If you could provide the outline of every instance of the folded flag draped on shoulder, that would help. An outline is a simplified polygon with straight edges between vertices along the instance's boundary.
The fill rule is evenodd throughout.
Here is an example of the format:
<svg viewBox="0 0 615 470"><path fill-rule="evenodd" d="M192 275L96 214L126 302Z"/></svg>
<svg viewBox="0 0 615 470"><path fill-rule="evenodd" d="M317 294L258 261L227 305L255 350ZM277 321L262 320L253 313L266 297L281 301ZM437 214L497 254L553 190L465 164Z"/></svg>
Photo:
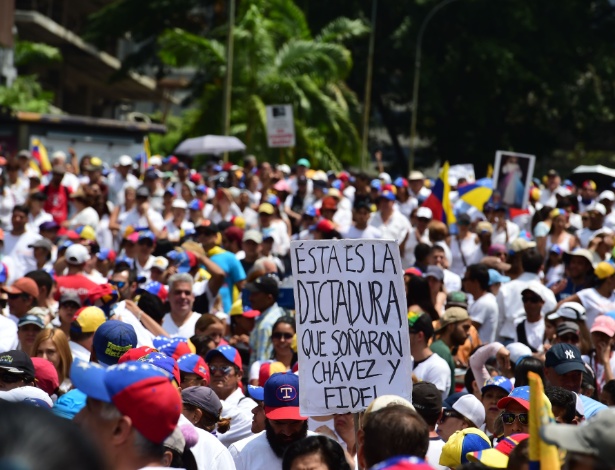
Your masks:
<svg viewBox="0 0 615 470"><path fill-rule="evenodd" d="M461 199L467 203L481 211L482 211L485 203L491 198L493 191L493 180L490 178L483 178L471 183L461 186L457 189L460 200Z"/></svg>
<svg viewBox="0 0 615 470"><path fill-rule="evenodd" d="M448 179L449 163L447 160L442 167L439 177L436 179L430 195L421 206L427 207L432 210L434 220L438 220L443 222L448 225L455 223L456 221L450 199L450 187Z"/></svg>
<svg viewBox="0 0 615 470"><path fill-rule="evenodd" d="M48 156L47 151L45 147L39 139L33 139L32 142L31 153L39 168L34 168L38 173L46 174L50 172L52 168Z"/></svg>
<svg viewBox="0 0 615 470"><path fill-rule="evenodd" d="M561 467L557 447L549 444L542 440L539 432L541 426L555 421L552 411L550 402L544 393L544 388L540 376L532 372L528 372L528 378L530 386L529 439L529 466L530 470L560 470Z"/></svg>

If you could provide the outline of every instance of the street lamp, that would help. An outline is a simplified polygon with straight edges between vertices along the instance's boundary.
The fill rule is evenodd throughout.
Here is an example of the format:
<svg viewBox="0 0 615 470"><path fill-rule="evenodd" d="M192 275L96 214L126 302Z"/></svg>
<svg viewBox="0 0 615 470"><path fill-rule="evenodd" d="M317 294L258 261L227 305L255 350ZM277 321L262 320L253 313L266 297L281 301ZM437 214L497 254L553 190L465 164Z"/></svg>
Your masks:
<svg viewBox="0 0 615 470"><path fill-rule="evenodd" d="M409 172L414 169L415 146L416 136L416 126L418 105L421 62L422 42L424 33L429 22L437 12L449 4L458 0L444 0L432 8L421 24L417 38L415 57L415 64L413 88L412 102L410 135L409 150Z"/></svg>

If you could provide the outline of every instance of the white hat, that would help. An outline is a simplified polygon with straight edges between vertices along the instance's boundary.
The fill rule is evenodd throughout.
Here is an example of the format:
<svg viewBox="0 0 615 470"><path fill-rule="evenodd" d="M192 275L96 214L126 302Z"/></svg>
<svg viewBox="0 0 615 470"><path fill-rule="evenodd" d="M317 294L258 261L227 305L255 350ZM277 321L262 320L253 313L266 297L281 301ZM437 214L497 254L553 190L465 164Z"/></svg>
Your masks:
<svg viewBox="0 0 615 470"><path fill-rule="evenodd" d="M586 211L595 211L599 213L604 216L605 214L606 216L606 209L604 205L603 204L594 202L593 204L589 205L586 209Z"/></svg>
<svg viewBox="0 0 615 470"><path fill-rule="evenodd" d="M605 190L598 196L598 200L602 200L604 199L608 200L612 202L615 201L615 194L613 191L609 190Z"/></svg>
<svg viewBox="0 0 615 470"><path fill-rule="evenodd" d="M384 408L388 406L395 405L400 405L405 406L415 411L415 409L411 402L407 400L402 397L394 395L383 395L378 397L371 402L367 408L365 412L365 417L369 414Z"/></svg>
<svg viewBox="0 0 615 470"><path fill-rule="evenodd" d="M172 208L187 209L187 202L183 199L174 199L172 203Z"/></svg>
<svg viewBox="0 0 615 470"><path fill-rule="evenodd" d="M478 429L485 423L485 409L483 404L472 394L468 394L459 398L452 406L452 408L473 423Z"/></svg>
<svg viewBox="0 0 615 470"><path fill-rule="evenodd" d="M276 166L277 170L287 175L289 175L291 172L289 165L285 164L280 164Z"/></svg>
<svg viewBox="0 0 615 470"><path fill-rule="evenodd" d="M65 259L68 264L73 265L79 265L85 263L90 259L90 255L88 249L84 246L80 244L76 243L68 247L65 253Z"/></svg>
<svg viewBox="0 0 615 470"><path fill-rule="evenodd" d="M422 180L426 179L425 178L424 174L420 171L411 171L408 178L409 181Z"/></svg>
<svg viewBox="0 0 615 470"><path fill-rule="evenodd" d="M263 242L263 237L262 233L257 230L253 229L252 229L245 231L243 237L242 242L251 241L255 242L255 243L259 244Z"/></svg>
<svg viewBox="0 0 615 470"><path fill-rule="evenodd" d="M126 155L123 155L119 157L118 162L119 166L133 166L133 160L130 156Z"/></svg>
<svg viewBox="0 0 615 470"><path fill-rule="evenodd" d="M52 160L56 160L59 159L65 162L67 157L64 151L55 151L52 155Z"/></svg>
<svg viewBox="0 0 615 470"><path fill-rule="evenodd" d="M526 345L522 343L518 342L513 342L506 346L510 354L510 362L516 365L520 359L532 355L531 349Z"/></svg>
<svg viewBox="0 0 615 470"><path fill-rule="evenodd" d="M392 180L391 181L391 177L388 173L384 172L381 172L378 177L378 179L382 180L385 184L391 184Z"/></svg>
<svg viewBox="0 0 615 470"><path fill-rule="evenodd" d="M558 318L564 318L574 320L576 321L585 320L586 316L586 311L585 307L581 304L576 302L565 302L553 313L547 316L547 320L554 320Z"/></svg>
<svg viewBox="0 0 615 470"><path fill-rule="evenodd" d="M433 214L431 209L427 207L419 207L416 213L416 217L419 218L424 218L431 219L433 218Z"/></svg>
<svg viewBox="0 0 615 470"><path fill-rule="evenodd" d="M566 197L572 194L572 193L567 187L563 186L559 186L555 189L554 194L558 195L562 197Z"/></svg>
<svg viewBox="0 0 615 470"><path fill-rule="evenodd" d="M162 163L162 159L158 156L152 156L149 160L149 165L154 166L158 165L159 167Z"/></svg>
<svg viewBox="0 0 615 470"><path fill-rule="evenodd" d="M152 269L155 268L164 271L168 268L169 263L168 259L165 258L161 256L157 257L155 257L152 264Z"/></svg>
<svg viewBox="0 0 615 470"><path fill-rule="evenodd" d="M538 281L530 281L525 287L522 291L521 294L522 294L527 291L530 291L537 295L541 298L544 303L545 299L543 288L545 286Z"/></svg>
<svg viewBox="0 0 615 470"><path fill-rule="evenodd" d="M31 386L25 386L23 387L19 387L9 391L4 391L0 392L0 400L16 403L21 402L25 402L40 407L44 404L50 409L53 407L53 402L47 393L37 387Z"/></svg>

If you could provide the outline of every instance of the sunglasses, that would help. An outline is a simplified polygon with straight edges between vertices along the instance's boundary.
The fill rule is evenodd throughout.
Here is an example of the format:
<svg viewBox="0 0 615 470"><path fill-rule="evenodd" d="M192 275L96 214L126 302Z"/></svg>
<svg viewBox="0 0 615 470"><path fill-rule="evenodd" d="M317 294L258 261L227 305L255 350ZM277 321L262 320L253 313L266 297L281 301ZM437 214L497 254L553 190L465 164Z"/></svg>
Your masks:
<svg viewBox="0 0 615 470"><path fill-rule="evenodd" d="M511 425L514 423L515 419L517 419L521 425L529 425L529 414L527 413L513 414L515 413L502 413L502 420L504 424Z"/></svg>
<svg viewBox="0 0 615 470"><path fill-rule="evenodd" d="M23 380L23 377L18 375L13 374L6 372L0 374L0 382L7 383L16 383Z"/></svg>
<svg viewBox="0 0 615 470"><path fill-rule="evenodd" d="M417 220L421 222L426 222L424 223L430 222L431 219L422 217L419 217Z"/></svg>
<svg viewBox="0 0 615 470"><path fill-rule="evenodd" d="M455 411L453 410L445 410L442 415L441 422L444 422L446 419L451 418L464 419L464 417Z"/></svg>
<svg viewBox="0 0 615 470"><path fill-rule="evenodd" d="M25 296L21 293L10 293L6 296L10 299L15 300L20 298L23 297L28 297L27 293Z"/></svg>
<svg viewBox="0 0 615 470"><path fill-rule="evenodd" d="M542 302L542 299L539 297L522 297L522 301L525 303L537 303Z"/></svg>
<svg viewBox="0 0 615 470"><path fill-rule="evenodd" d="M275 332L271 334L272 339L280 340L282 338L286 340L291 340L294 336L294 334L289 333Z"/></svg>
<svg viewBox="0 0 615 470"><path fill-rule="evenodd" d="M212 375L218 372L220 372L224 375L229 375L233 369L233 367L231 366L209 366L210 372Z"/></svg>
<svg viewBox="0 0 615 470"><path fill-rule="evenodd" d="M120 289L124 288L126 284L126 281L111 281L110 279L109 284L110 284L119 288Z"/></svg>

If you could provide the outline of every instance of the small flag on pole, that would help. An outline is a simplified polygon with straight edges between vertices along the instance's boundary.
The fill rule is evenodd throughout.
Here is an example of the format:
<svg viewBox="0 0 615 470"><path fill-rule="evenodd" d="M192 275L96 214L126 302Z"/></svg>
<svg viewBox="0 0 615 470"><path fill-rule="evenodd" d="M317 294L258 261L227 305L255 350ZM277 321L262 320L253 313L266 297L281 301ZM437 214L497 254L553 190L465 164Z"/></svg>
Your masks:
<svg viewBox="0 0 615 470"><path fill-rule="evenodd" d="M46 174L50 172L52 168L48 156L46 148L38 138L32 139L31 153L38 166L35 170L42 174Z"/></svg>
<svg viewBox="0 0 615 470"><path fill-rule="evenodd" d="M439 176L438 179L436 179L430 195L421 206L427 207L432 210L434 220L439 220L450 226L452 224L456 222L450 199L450 187L448 179L449 162L448 161L444 163Z"/></svg>

